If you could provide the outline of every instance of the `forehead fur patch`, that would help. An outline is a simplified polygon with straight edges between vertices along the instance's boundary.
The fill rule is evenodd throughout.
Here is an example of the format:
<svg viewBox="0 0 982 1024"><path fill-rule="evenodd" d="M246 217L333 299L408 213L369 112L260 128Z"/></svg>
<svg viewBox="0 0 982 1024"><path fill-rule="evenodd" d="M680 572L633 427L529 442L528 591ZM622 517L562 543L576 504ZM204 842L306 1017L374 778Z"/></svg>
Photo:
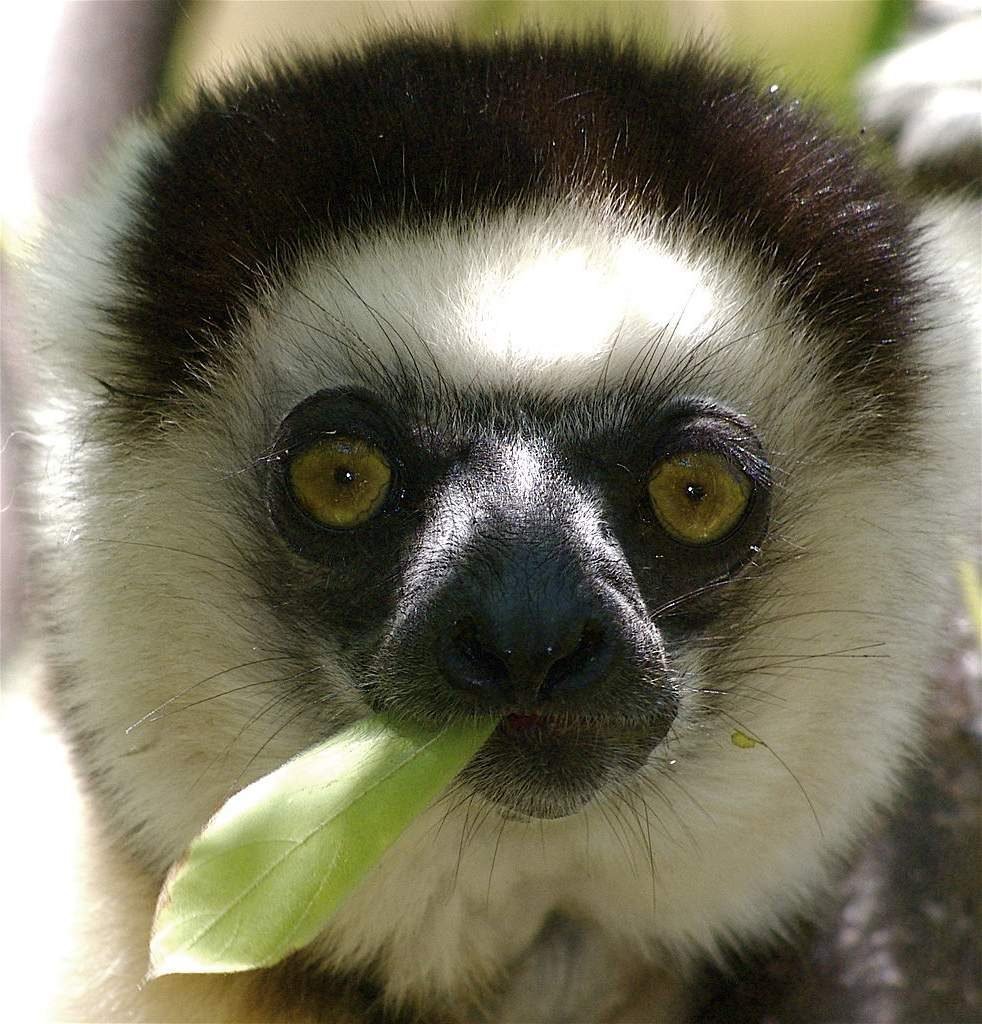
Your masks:
<svg viewBox="0 0 982 1024"><path fill-rule="evenodd" d="M164 149L146 166L137 200L139 212L121 247L121 298L107 312L132 349L124 353L116 384L153 403L195 383L202 365L221 359L222 342L248 315L258 292L291 271L308 250L385 226L424 231L438 223L582 195L619 198L658 216L683 219L718 246L737 248L775 274L788 298L835 341L833 356L843 377L874 389L902 408L913 386L903 343L917 328L923 290L918 283L907 214L861 161L855 145L834 137L796 102L759 85L750 73L689 50L658 62L627 46L606 42L576 43L533 38L485 43L407 36L374 44L350 55L305 58L197 95L187 112L167 122Z"/></svg>

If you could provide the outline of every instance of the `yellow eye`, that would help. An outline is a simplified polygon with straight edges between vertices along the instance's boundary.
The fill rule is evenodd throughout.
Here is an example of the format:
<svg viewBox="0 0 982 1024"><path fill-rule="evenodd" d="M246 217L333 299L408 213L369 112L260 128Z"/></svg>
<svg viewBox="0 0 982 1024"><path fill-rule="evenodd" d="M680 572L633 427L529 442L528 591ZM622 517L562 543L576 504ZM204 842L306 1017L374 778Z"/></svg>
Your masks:
<svg viewBox="0 0 982 1024"><path fill-rule="evenodd" d="M752 486L747 476L723 457L711 452L701 451L683 453L662 459L654 467L648 481L648 492L653 509L660 524L674 538L685 543L697 545L713 543L724 538L739 523L747 508L752 492Z"/></svg>
<svg viewBox="0 0 982 1024"><path fill-rule="evenodd" d="M289 477L293 492L300 505L314 518L331 527L350 528L362 525L381 509L388 494L392 478L391 468L380 450L361 440L343 436L336 436L319 442L299 454L290 464Z"/></svg>

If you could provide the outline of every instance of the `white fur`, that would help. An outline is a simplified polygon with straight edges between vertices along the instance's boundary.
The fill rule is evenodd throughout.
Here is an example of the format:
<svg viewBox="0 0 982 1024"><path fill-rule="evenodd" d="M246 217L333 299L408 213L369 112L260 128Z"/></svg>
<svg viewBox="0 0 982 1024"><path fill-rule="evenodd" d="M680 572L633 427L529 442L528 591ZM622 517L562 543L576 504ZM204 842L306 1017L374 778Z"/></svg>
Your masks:
<svg viewBox="0 0 982 1024"><path fill-rule="evenodd" d="M81 433L62 433L47 469L43 509L54 550L64 657L74 666L78 723L99 735L96 757L118 788L117 821L151 821L136 839L143 859L162 872L230 793L318 739L312 723L264 706L277 693L276 664L259 664L278 638L278 627L238 565L229 483L269 446L268 425L314 391L353 379L328 337L342 322L389 365L395 330L427 374L433 362L455 383L514 384L556 395L590 391L605 368L610 384L623 380L654 337L664 353L652 382L666 378L706 336L699 392L738 409L754 423L775 471L773 526L760 563L784 559L738 654L752 667L718 714L708 714L700 688L714 688L713 657L707 651L682 654L687 681L679 720L637 786L646 800L605 798L571 818L529 824L438 803L415 823L333 921L311 952L332 965L381 962L393 996L479 992L517 959L556 909L591 922L613 947L647 959L717 950L730 939L769 934L821 892L831 869L891 790L916 737L927 671L934 653L951 556L939 542L957 532L959 508L939 499L968 464L958 380L940 369L956 361L962 325L949 323L918 343L930 378L921 415L926 454L902 452L875 460L826 455L858 426L846 403L828 390L820 341L742 257L689 238L677 225L641 218L611 204L577 200L524 215L509 213L427 235L378 234L327 258L312 253L287 287L273 290L238 340L237 373L215 379L192 419L181 418L145 447L129 451ZM85 367L100 365L103 344L89 297L112 285L111 269L97 261L79 275L70 253L109 253L116 210L46 262L47 296L35 330ZM93 385L64 356L52 409L85 408ZM749 750L732 742L737 731L760 742Z"/></svg>

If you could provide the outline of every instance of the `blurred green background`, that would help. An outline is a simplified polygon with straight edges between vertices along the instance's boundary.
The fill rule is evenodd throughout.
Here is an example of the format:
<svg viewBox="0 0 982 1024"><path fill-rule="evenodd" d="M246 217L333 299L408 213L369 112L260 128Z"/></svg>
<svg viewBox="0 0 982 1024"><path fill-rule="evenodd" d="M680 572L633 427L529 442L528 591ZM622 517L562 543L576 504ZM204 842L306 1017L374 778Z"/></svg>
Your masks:
<svg viewBox="0 0 982 1024"><path fill-rule="evenodd" d="M202 0L190 6L174 61L170 88L179 92L189 76L209 75L233 66L259 47L342 43L373 28L423 23L482 34L534 24L578 32L601 25L614 31L634 33L659 48L683 39L702 38L726 53L755 60L783 84L820 99L842 117L852 118L851 86L854 73L872 54L891 45L902 30L912 7L911 0L433 0L361 2L354 0L271 2L264 0Z"/></svg>

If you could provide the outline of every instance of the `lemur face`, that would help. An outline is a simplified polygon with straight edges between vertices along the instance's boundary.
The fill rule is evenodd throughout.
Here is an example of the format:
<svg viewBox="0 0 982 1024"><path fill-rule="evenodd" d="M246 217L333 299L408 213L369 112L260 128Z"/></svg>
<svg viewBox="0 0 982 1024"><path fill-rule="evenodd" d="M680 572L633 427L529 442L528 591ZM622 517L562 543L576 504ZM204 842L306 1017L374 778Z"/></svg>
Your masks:
<svg viewBox="0 0 982 1024"><path fill-rule="evenodd" d="M495 415L485 395L461 395L424 403L421 412L387 408L371 393L325 392L306 401L286 419L269 466L268 498L273 522L294 553L306 561L309 590L289 611L312 634L324 629L345 640L344 665L370 706L439 722L475 712L503 717L502 727L467 775L480 790L504 805L548 816L567 813L602 785L641 768L674 722L683 680L666 647L705 630L718 605L706 595L752 560L766 531L767 469L746 426L698 405L674 403L659 411L649 396L633 410L617 410L617 428L591 400L573 401L588 431L572 431L562 402L523 403L518 395L502 395Z"/></svg>
<svg viewBox="0 0 982 1024"><path fill-rule="evenodd" d="M687 681L676 650L704 635L726 606L717 592L752 572L766 534L771 476L760 443L747 421L722 405L639 378L628 384L600 379L556 394L548 365L492 390L461 382L461 367L440 350L466 347L428 323L397 357L372 350L363 335L357 341L382 364L399 386L329 389L308 397L285 417L268 457L260 461L274 535L263 543L278 551L291 581L271 584L270 603L285 610L283 628L344 639L340 657L353 687L372 708L440 722L479 712L504 719L494 738L466 773L467 781L502 807L534 816L560 816L642 769L673 724ZM500 312L521 276L568 244L557 235L543 253L503 260L501 289L465 315L483 323L497 318L502 338L513 331ZM599 253L592 263L558 276L546 304L568 302L577 289L611 272ZM399 313L381 294L370 297L386 318ZM564 328L546 325L544 340L562 345ZM640 355L652 323L627 342ZM419 290L438 294L454 284L433 279ZM636 311L615 307L602 313L623 319ZM678 342L686 354L701 335ZM470 240L458 260L473 261ZM308 309L303 322L317 324L317 313Z"/></svg>
<svg viewBox="0 0 982 1024"><path fill-rule="evenodd" d="M230 792L371 710L437 723L491 713L502 721L447 801L426 814L343 911L313 955L331 963L388 956L397 992L437 987L438 944L483 901L490 937L460 977L490 973L523 942L500 923L520 905L532 931L556 906L571 907L623 939L682 950L715 948L723 934L766 932L805 903L876 804L885 797L915 733L935 618L940 583L930 565L955 510L941 502L950 440L929 291L922 284L909 216L853 151L784 97L693 53L657 65L608 44L499 43L487 47L405 38L344 58L305 61L198 97L182 115L133 133L92 209L47 258L49 280L60 282L39 330L66 352L51 416L57 427L46 513L60 555L61 701L114 822L149 867L163 871ZM395 915L379 915L375 902L447 891ZM529 822L548 857L529 861Z"/></svg>

